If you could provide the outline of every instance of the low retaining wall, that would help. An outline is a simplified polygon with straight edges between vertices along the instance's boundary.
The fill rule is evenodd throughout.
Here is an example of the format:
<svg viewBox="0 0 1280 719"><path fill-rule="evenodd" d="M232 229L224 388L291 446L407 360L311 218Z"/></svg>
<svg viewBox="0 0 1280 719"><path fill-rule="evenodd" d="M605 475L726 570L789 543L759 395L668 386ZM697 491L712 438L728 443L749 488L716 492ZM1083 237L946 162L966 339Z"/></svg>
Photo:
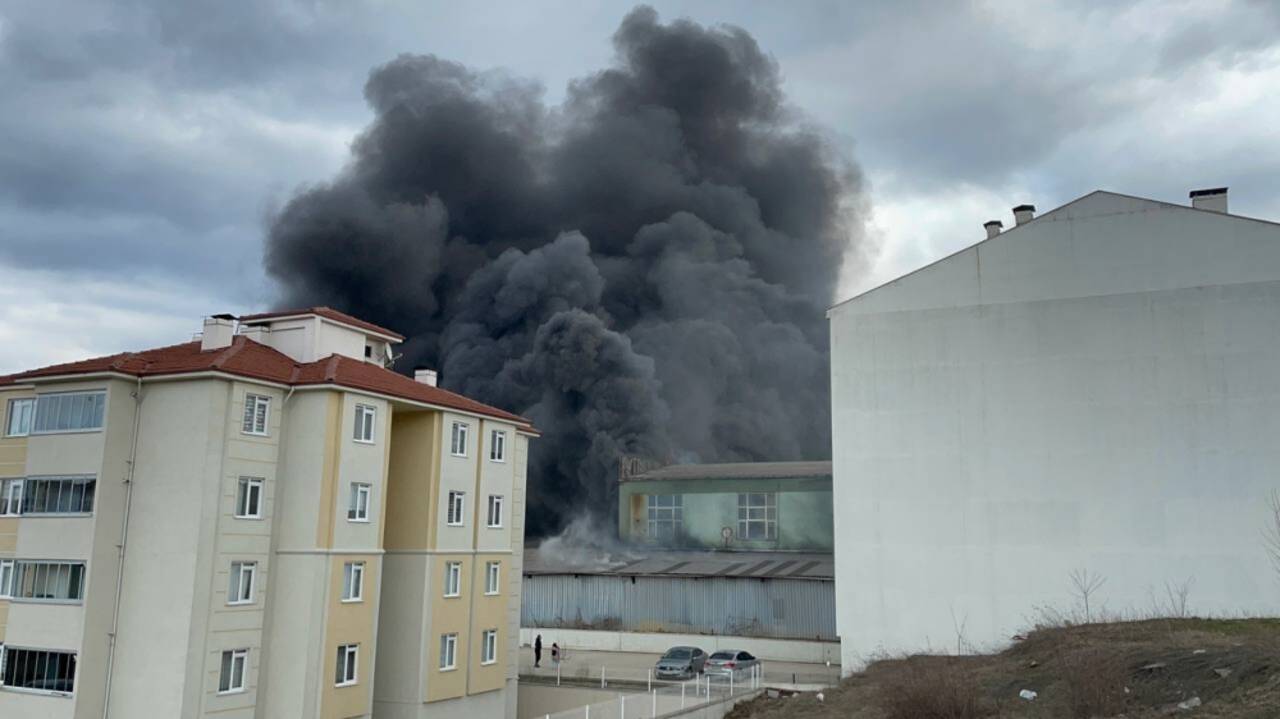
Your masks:
<svg viewBox="0 0 1280 719"><path fill-rule="evenodd" d="M520 643L524 646L531 645L537 633L542 635L544 650L554 641L571 650L622 652L660 654L675 645L691 645L700 647L709 652L725 649L739 649L748 651L763 660L838 665L840 660L840 642L801 640L783 640L754 637L600 631L553 628L520 628Z"/></svg>

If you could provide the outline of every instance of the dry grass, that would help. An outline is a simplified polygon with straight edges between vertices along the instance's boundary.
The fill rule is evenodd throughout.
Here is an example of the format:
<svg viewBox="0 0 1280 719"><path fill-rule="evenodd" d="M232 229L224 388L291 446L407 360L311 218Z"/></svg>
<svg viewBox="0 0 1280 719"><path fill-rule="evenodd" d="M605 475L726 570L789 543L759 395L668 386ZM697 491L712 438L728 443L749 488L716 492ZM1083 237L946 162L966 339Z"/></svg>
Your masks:
<svg viewBox="0 0 1280 719"><path fill-rule="evenodd" d="M1280 619L1205 620L1172 618L1040 628L998 655L959 657L922 656L879 661L824 693L824 701L807 694L785 699L759 699L734 709L733 719L940 719L1073 719L1098 718L1155 719L1182 715L1198 719L1280 719ZM1191 712L1177 711L1178 703L1198 696L1203 705ZM1017 697L1022 688L1039 694L1033 702Z"/></svg>

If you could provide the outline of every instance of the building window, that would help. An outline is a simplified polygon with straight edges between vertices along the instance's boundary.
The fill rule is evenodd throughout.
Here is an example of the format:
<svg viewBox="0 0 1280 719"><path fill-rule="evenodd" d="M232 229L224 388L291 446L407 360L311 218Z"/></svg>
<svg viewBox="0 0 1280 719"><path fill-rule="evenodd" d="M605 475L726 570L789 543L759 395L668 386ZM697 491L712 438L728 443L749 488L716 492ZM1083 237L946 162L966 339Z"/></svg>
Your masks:
<svg viewBox="0 0 1280 719"><path fill-rule="evenodd" d="M369 521L369 505L371 485L363 483L353 483L351 486L350 501L348 512L348 521L365 522Z"/></svg>
<svg viewBox="0 0 1280 719"><path fill-rule="evenodd" d="M344 573L342 602L358 602L363 600L363 586L364 562L347 562L344 566Z"/></svg>
<svg viewBox="0 0 1280 719"><path fill-rule="evenodd" d="M682 495L647 495L648 535L651 539L670 540L678 536L683 530L683 509Z"/></svg>
<svg viewBox="0 0 1280 719"><path fill-rule="evenodd" d="M21 504L24 480L20 478L0 480L0 516L17 516L21 514Z"/></svg>
<svg viewBox="0 0 1280 719"><path fill-rule="evenodd" d="M442 635L440 645L440 658L439 667L441 671L446 671L456 669L456 656L457 634L451 633Z"/></svg>
<svg viewBox="0 0 1280 719"><path fill-rule="evenodd" d="M447 517L447 524L453 526L462 526L464 523L464 500L465 492L451 491L448 494Z"/></svg>
<svg viewBox="0 0 1280 719"><path fill-rule="evenodd" d="M357 683L358 644L347 644L338 646L335 682L335 686L349 686Z"/></svg>
<svg viewBox="0 0 1280 719"><path fill-rule="evenodd" d="M499 593L500 571L500 562L494 561L486 563L486 574L485 595L495 595Z"/></svg>
<svg viewBox="0 0 1280 719"><path fill-rule="evenodd" d="M233 605L252 604L254 596L254 584L256 572L256 562L248 562L239 561L231 563L230 580L227 604Z"/></svg>
<svg viewBox="0 0 1280 719"><path fill-rule="evenodd" d="M263 478L245 477L240 477L238 483L235 517L242 519L258 519L262 517L262 491L264 483Z"/></svg>
<svg viewBox="0 0 1280 719"><path fill-rule="evenodd" d="M93 511L96 478L91 477L30 477L5 480L0 485L0 515L14 516L19 515L88 514Z"/></svg>
<svg viewBox="0 0 1280 719"><path fill-rule="evenodd" d="M469 429L469 425L461 422L452 422L451 452L454 456L463 457L467 456L467 437Z"/></svg>
<svg viewBox="0 0 1280 719"><path fill-rule="evenodd" d="M460 596L461 568L461 562L446 562L444 597L456 597Z"/></svg>
<svg viewBox="0 0 1280 719"><path fill-rule="evenodd" d="M33 434L86 431L102 429L103 425L106 396L102 391L90 392L47 394L37 397L34 419L30 431Z"/></svg>
<svg viewBox="0 0 1280 719"><path fill-rule="evenodd" d="M503 495L490 495L488 499L487 520L487 526L490 528L502 528L502 515Z"/></svg>
<svg viewBox="0 0 1280 719"><path fill-rule="evenodd" d="M490 451L490 460L497 462L505 462L506 432L502 430L494 430L491 432Z"/></svg>
<svg viewBox="0 0 1280 719"><path fill-rule="evenodd" d="M30 433L35 410L36 398L23 398L9 400L5 435L13 437L26 436Z"/></svg>
<svg viewBox="0 0 1280 719"><path fill-rule="evenodd" d="M218 694L225 694L241 692L245 690L245 683L248 648L222 651L219 677Z"/></svg>
<svg viewBox="0 0 1280 719"><path fill-rule="evenodd" d="M738 538L744 540L777 540L777 506L775 493L739 493L738 498Z"/></svg>
<svg viewBox="0 0 1280 719"><path fill-rule="evenodd" d="M67 562L32 560L0 560L0 598L7 598L34 601L67 602L79 602L83 601L85 567L84 562Z"/></svg>
<svg viewBox="0 0 1280 719"><path fill-rule="evenodd" d="M482 636L481 657L481 664L485 665L496 663L497 637L497 629L483 630Z"/></svg>
<svg viewBox="0 0 1280 719"><path fill-rule="evenodd" d="M254 394L246 394L244 415L242 426L242 432L250 435L266 436L268 432L270 397Z"/></svg>
<svg viewBox="0 0 1280 719"><path fill-rule="evenodd" d="M0 686L61 695L72 695L74 688L76 669L76 657L75 653L11 647L5 646L0 654Z"/></svg>
<svg viewBox="0 0 1280 719"><path fill-rule="evenodd" d="M354 439L359 442L370 443L374 442L374 429L376 414L375 407L369 405L357 404L355 410Z"/></svg>

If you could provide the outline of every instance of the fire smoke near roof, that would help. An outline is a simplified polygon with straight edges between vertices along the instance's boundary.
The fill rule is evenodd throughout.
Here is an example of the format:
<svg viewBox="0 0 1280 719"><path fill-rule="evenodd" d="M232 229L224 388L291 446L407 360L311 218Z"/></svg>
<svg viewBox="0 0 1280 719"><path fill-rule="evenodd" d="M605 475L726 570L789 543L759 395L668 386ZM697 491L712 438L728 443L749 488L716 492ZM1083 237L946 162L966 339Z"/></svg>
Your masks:
<svg viewBox="0 0 1280 719"><path fill-rule="evenodd" d="M401 367L438 366L444 387L529 417L545 435L531 444L528 528L532 536L554 533L582 514L609 515L620 454L646 455L691 461L818 460L830 455L827 340L823 310L830 304L842 259L861 239L859 174L783 97L778 67L744 30L676 21L662 25L653 9L641 6L626 16L614 36L616 64L573 81L561 106L546 106L539 85L498 72L478 72L429 55L403 55L372 71L364 92L376 118L354 143L350 165L330 182L305 189L272 217L265 254L266 268L282 286L284 305L327 304L408 335Z"/></svg>

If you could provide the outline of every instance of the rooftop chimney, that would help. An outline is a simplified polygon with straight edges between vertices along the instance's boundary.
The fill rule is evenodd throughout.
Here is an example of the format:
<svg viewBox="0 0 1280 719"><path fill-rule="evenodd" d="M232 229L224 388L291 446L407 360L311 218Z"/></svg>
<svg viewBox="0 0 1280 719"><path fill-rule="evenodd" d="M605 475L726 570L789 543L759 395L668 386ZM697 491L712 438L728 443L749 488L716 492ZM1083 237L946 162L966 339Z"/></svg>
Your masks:
<svg viewBox="0 0 1280 719"><path fill-rule="evenodd" d="M225 348L231 345L234 334L234 316L227 314L220 314L204 318L201 340L201 350L205 351Z"/></svg>
<svg viewBox="0 0 1280 719"><path fill-rule="evenodd" d="M1016 225L1021 225L1032 220L1034 217L1035 209L1034 205L1028 204L1023 204L1013 208L1013 212Z"/></svg>
<svg viewBox="0 0 1280 719"><path fill-rule="evenodd" d="M415 381L435 387L438 386L438 371L423 367L419 367L414 369L414 377Z"/></svg>
<svg viewBox="0 0 1280 719"><path fill-rule="evenodd" d="M987 239L990 239L1000 234L1002 229L1002 222L998 220L992 220L987 222L983 225L986 231Z"/></svg>
<svg viewBox="0 0 1280 719"><path fill-rule="evenodd" d="M1194 190L1189 193L1193 208L1223 213L1228 213L1228 187Z"/></svg>

